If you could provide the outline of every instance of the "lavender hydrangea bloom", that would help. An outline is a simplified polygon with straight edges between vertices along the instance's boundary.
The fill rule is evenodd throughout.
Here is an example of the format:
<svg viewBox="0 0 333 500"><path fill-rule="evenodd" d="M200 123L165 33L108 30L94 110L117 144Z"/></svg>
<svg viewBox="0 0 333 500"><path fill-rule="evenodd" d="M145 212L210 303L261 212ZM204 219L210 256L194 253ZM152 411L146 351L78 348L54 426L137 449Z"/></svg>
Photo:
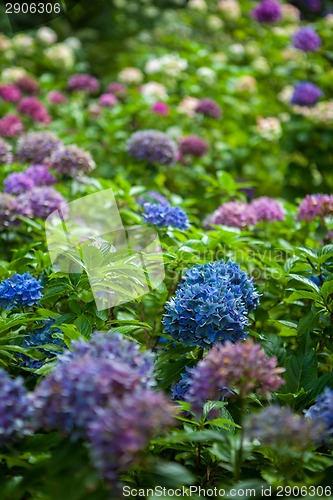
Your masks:
<svg viewBox="0 0 333 500"><path fill-rule="evenodd" d="M288 451L302 451L318 443L323 429L303 416L294 413L290 408L271 405L250 416L245 424L245 434L249 440L259 440L261 445L268 446L278 452L288 453Z"/></svg>
<svg viewBox="0 0 333 500"><path fill-rule="evenodd" d="M17 203L15 198L9 195L4 193L0 193L0 231L10 228L15 222L17 211Z"/></svg>
<svg viewBox="0 0 333 500"><path fill-rule="evenodd" d="M28 212L33 217L45 219L53 212L61 208L62 206L62 213L64 213L66 209L66 201L61 194L51 187L34 187L33 189L18 196L17 203L18 213Z"/></svg>
<svg viewBox="0 0 333 500"><path fill-rule="evenodd" d="M318 396L314 405L310 407L308 411L306 412L306 416L313 421L321 424L324 428L323 437L325 442L332 441L333 437L333 390L327 387L322 394Z"/></svg>
<svg viewBox="0 0 333 500"><path fill-rule="evenodd" d="M35 185L33 179L28 175L24 172L15 172L8 175L4 181L4 190L6 193L18 195L19 194L31 190Z"/></svg>
<svg viewBox="0 0 333 500"><path fill-rule="evenodd" d="M321 45L321 40L319 36L313 28L307 26L301 28L293 35L292 42L294 47L301 50L305 52L313 52L317 50Z"/></svg>
<svg viewBox="0 0 333 500"><path fill-rule="evenodd" d="M323 218L327 216L333 216L333 195L323 194L315 194L313 195L308 195L303 199L298 208L298 212L296 220L301 220L310 221L317 217Z"/></svg>
<svg viewBox="0 0 333 500"><path fill-rule="evenodd" d="M257 217L258 221L281 221L285 219L285 215L281 206L275 199L268 197L264 196L253 200L250 205L250 206L254 211Z"/></svg>
<svg viewBox="0 0 333 500"><path fill-rule="evenodd" d="M179 146L179 150L181 155L190 155L198 157L201 157L207 153L208 149L208 145L206 141L197 136L192 135L192 136L183 137L180 142Z"/></svg>
<svg viewBox="0 0 333 500"><path fill-rule="evenodd" d="M251 12L251 16L256 20L261 23L274 23L280 21L282 17L282 11L280 3L275 0L262 0Z"/></svg>
<svg viewBox="0 0 333 500"><path fill-rule="evenodd" d="M12 162L12 158L11 149L9 145L0 137L0 165L4 165Z"/></svg>
<svg viewBox="0 0 333 500"><path fill-rule="evenodd" d="M112 405L98 412L96 418L89 423L88 433L93 463L103 476L112 481L117 478L118 469L123 469L129 466L138 459L139 452L146 447L153 436L164 431L173 424L174 409L164 395L148 390L141 389L131 394L126 394L122 401L113 401Z"/></svg>
<svg viewBox="0 0 333 500"><path fill-rule="evenodd" d="M245 228L251 225L257 224L258 220L257 215L255 211L251 206L246 203L235 201L231 201L223 204L210 216L209 220L209 224L224 225L232 227Z"/></svg>
<svg viewBox="0 0 333 500"><path fill-rule="evenodd" d="M16 153L18 161L25 163L39 164L48 158L54 150L58 148L62 143L52 132L48 132L34 132L21 136L18 142Z"/></svg>
<svg viewBox="0 0 333 500"><path fill-rule="evenodd" d="M0 307L9 310L20 305L28 306L32 306L38 303L43 296L41 291L43 287L36 278L32 277L29 272L22 274L18 274L16 273L11 277L4 280L0 283Z"/></svg>
<svg viewBox="0 0 333 500"><path fill-rule="evenodd" d="M177 151L176 143L165 134L156 130L144 130L133 133L127 143L127 151L130 156L139 160L143 160L149 163L157 163L170 166L176 161Z"/></svg>
<svg viewBox="0 0 333 500"><path fill-rule="evenodd" d="M92 171L96 166L96 165L90 154L82 149L75 145L71 145L69 146L64 146L59 148L52 153L49 160L49 165L57 174L69 177L75 177L81 174L86 174Z"/></svg>
<svg viewBox="0 0 333 500"><path fill-rule="evenodd" d="M25 174L29 176L32 180L33 181L35 186L48 186L53 184L57 182L55 178L49 171L47 166L43 165L32 165L32 166L27 169L26 168Z"/></svg>
<svg viewBox="0 0 333 500"><path fill-rule="evenodd" d="M14 440L30 434L29 418L31 414L31 407L24 388L23 379L19 378L12 380L4 370L0 368L0 445L2 446L10 443Z"/></svg>
<svg viewBox="0 0 333 500"><path fill-rule="evenodd" d="M144 203L143 207L144 209L143 217L145 222L158 227L169 227L169 226L180 229L187 229L190 225L186 213L179 207L173 207L167 204Z"/></svg>
<svg viewBox="0 0 333 500"><path fill-rule="evenodd" d="M97 92L99 89L99 81L94 77L88 74L76 74L72 75L68 82L68 89L72 91L80 91L92 94Z"/></svg>
<svg viewBox="0 0 333 500"><path fill-rule="evenodd" d="M233 344L229 341L223 345L214 345L204 359L199 362L192 372L190 387L185 397L186 401L190 402L195 413L200 414L204 405L207 400L220 400L222 389L226 397L232 397L247 398L252 392L269 398L270 393L277 390L283 383L283 379L278 375L285 370L277 367L275 357L268 359L260 345L254 343L251 338L246 341ZM236 393L230 392L236 389Z"/></svg>
<svg viewBox="0 0 333 500"><path fill-rule="evenodd" d="M319 99L323 96L323 93L319 87L310 82L305 81L301 82L295 86L293 94L291 100L291 104L295 105L304 106L312 106L316 104Z"/></svg>
<svg viewBox="0 0 333 500"><path fill-rule="evenodd" d="M145 193L143 197L139 198L137 201L138 204L142 206L146 203L153 202L157 202L160 204L165 205L169 205L167 198L160 193L156 191L150 191L146 193Z"/></svg>
<svg viewBox="0 0 333 500"><path fill-rule="evenodd" d="M235 341L245 338L246 334L244 330L249 324L247 315L248 311L256 307L259 302L259 295L255 290L251 279L240 269L238 265L230 261L226 262L223 261L194 266L185 273L184 281L179 285L174 298L167 302L163 319L166 333L170 334L174 339L186 345L197 345L208 348L217 342L224 342L228 340Z"/></svg>
<svg viewBox="0 0 333 500"><path fill-rule="evenodd" d="M217 103L211 99L205 98L206 99L201 99L198 103L196 109L195 108L196 113L202 114L206 116L218 119L220 118L222 114L221 109Z"/></svg>

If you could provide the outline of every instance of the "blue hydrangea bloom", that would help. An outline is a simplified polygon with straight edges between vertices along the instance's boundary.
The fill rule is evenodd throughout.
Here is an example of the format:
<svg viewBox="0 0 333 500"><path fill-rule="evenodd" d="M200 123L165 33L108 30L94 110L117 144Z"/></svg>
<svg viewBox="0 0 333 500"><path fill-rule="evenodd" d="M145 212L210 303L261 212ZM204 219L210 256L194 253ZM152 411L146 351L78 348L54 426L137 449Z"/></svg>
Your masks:
<svg viewBox="0 0 333 500"><path fill-rule="evenodd" d="M249 311L255 308L259 302L259 295L255 289L251 278L239 268L239 266L231 261L218 261L201 265L195 265L185 273L184 280L178 287L175 297L167 302L163 322L165 326L165 332L184 345L197 345L201 347L208 348L215 343L229 340L233 342L244 339L246 335L245 329L249 323L247 315Z"/></svg>
<svg viewBox="0 0 333 500"><path fill-rule="evenodd" d="M42 297L42 286L37 279L31 276L29 272L22 274L15 273L14 275L0 283L0 307L9 310L20 305L31 306L37 304Z"/></svg>
<svg viewBox="0 0 333 500"><path fill-rule="evenodd" d="M55 356L59 353L59 349L46 348L38 348L43 345L58 346L63 345L63 340L59 338L54 338L53 334L57 332L61 334L61 330L57 329L51 329L54 320L51 319L44 322L42 327L38 328L31 334L24 338L22 346L23 347L31 348L36 347L39 352L43 353L45 359L39 360L31 358L23 354L19 353L17 357L20 359L20 365L31 369L37 369L41 367L45 362L45 360L51 358Z"/></svg>
<svg viewBox="0 0 333 500"><path fill-rule="evenodd" d="M181 401L185 400L185 396L190 386L191 374L191 369L187 367L184 367L186 371L181 374L181 378L178 382L174 383L171 387L172 399L179 401Z"/></svg>
<svg viewBox="0 0 333 500"><path fill-rule="evenodd" d="M315 421L322 424L325 428L324 441L328 441L332 440L333 436L333 390L327 387L322 394L316 399L316 403L306 412L306 416Z"/></svg>
<svg viewBox="0 0 333 500"><path fill-rule="evenodd" d="M179 207L173 207L168 204L163 204L145 203L143 206L144 210L143 217L146 222L152 225L159 227L169 227L169 226L180 229L186 229L190 226L186 213Z"/></svg>

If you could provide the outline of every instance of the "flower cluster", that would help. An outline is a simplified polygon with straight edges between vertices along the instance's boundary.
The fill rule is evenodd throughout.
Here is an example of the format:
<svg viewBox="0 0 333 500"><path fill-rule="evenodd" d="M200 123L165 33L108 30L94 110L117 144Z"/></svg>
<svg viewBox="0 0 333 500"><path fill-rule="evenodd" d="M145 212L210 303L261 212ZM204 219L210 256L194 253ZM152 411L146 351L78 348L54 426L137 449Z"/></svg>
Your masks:
<svg viewBox="0 0 333 500"><path fill-rule="evenodd" d="M197 136L192 135L190 136L184 137L180 140L179 147L179 151L181 156L191 155L192 156L201 157L207 153L208 149L208 145L206 141Z"/></svg>
<svg viewBox="0 0 333 500"><path fill-rule="evenodd" d="M29 116L33 121L45 124L50 124L51 119L45 107L36 97L30 96L31 97L26 97L21 100L18 107L18 111L22 114Z"/></svg>
<svg viewBox="0 0 333 500"><path fill-rule="evenodd" d="M156 130L143 130L133 133L127 143L127 151L129 155L139 160L143 160L149 163L158 163L162 165L171 165L176 161L177 149L176 144L165 134Z"/></svg>
<svg viewBox="0 0 333 500"><path fill-rule="evenodd" d="M235 341L245 338L246 334L244 330L248 323L248 311L253 309L259 304L259 295L255 290L251 279L232 261L217 261L217 262L194 266L186 272L183 282L179 284L174 298L167 302L163 319L166 333L170 334L174 339L186 345L197 345L208 348L217 342L224 342L228 340Z"/></svg>
<svg viewBox="0 0 333 500"><path fill-rule="evenodd" d="M53 184L57 182L55 178L49 171L48 167L44 165L32 165L25 170L25 174L30 177L34 184L34 186L48 186Z"/></svg>
<svg viewBox="0 0 333 500"><path fill-rule="evenodd" d="M258 221L281 221L285 219L285 215L281 206L279 202L272 198L265 196L254 199L250 204L251 208L253 209L256 215Z"/></svg>
<svg viewBox="0 0 333 500"><path fill-rule="evenodd" d="M0 136L7 137L15 137L23 133L24 129L23 123L19 117L14 115L9 114L4 116L0 120Z"/></svg>
<svg viewBox="0 0 333 500"><path fill-rule="evenodd" d="M16 199L8 194L4 193L0 193L0 231L4 230L11 226L15 221L17 213L17 204Z"/></svg>
<svg viewBox="0 0 333 500"><path fill-rule="evenodd" d="M231 201L223 204L210 216L208 222L209 224L224 225L232 227L246 228L250 225L255 225L258 221L257 216L253 208L250 207L247 203L235 201Z"/></svg>
<svg viewBox="0 0 333 500"><path fill-rule="evenodd" d="M99 98L99 105L103 107L113 108L118 102L117 98L111 93L103 93Z"/></svg>
<svg viewBox="0 0 333 500"><path fill-rule="evenodd" d="M53 337L53 333L61 333L61 330L57 329L51 329L54 322L54 320L48 320L42 324L44 325L36 329L26 337L24 338L22 346L28 348L35 347L37 351L41 353L42 359L34 359L23 354L19 353L17 357L20 361L20 365L32 369L37 369L44 365L45 360L53 357L59 353L59 347L63 345L62 339ZM39 348L44 345L49 347ZM51 347L53 344L54 348Z"/></svg>
<svg viewBox="0 0 333 500"><path fill-rule="evenodd" d="M0 371L0 444L1 446L9 444L14 440L30 434L29 418L31 415L31 406L26 393L22 378L11 379L7 373L1 368Z"/></svg>
<svg viewBox="0 0 333 500"><path fill-rule="evenodd" d="M310 82L305 81L299 83L295 86L291 100L291 104L301 106L312 106L316 104L319 99L323 96L323 93L319 87L314 84Z"/></svg>
<svg viewBox="0 0 333 500"><path fill-rule="evenodd" d="M17 147L16 154L18 160L23 163L39 164L48 158L54 150L61 146L61 141L51 132L31 132L20 137Z"/></svg>
<svg viewBox="0 0 333 500"><path fill-rule="evenodd" d="M148 385L153 385L152 372L152 355L140 353L138 346L114 333L104 334L96 332L93 336L91 343L73 342L73 351L59 356L55 370L41 381L32 398L36 428L57 429L68 435L73 439L80 437L87 439L90 444L92 458L95 465L102 474L109 479L114 479L119 468L130 465L137 459L138 452L148 445L150 437L172 424L173 407L163 395L155 393Z"/></svg>
<svg viewBox="0 0 333 500"><path fill-rule="evenodd" d="M321 40L319 36L313 28L307 26L299 29L294 35L292 41L294 47L301 50L305 52L313 52L317 50L321 45Z"/></svg>
<svg viewBox="0 0 333 500"><path fill-rule="evenodd" d="M62 93L58 91L54 90L55 91L50 91L47 96L48 102L53 105L65 104L67 101L67 97Z"/></svg>
<svg viewBox="0 0 333 500"><path fill-rule="evenodd" d="M63 216L66 214L66 201L63 196L52 187L34 187L34 188L19 195L17 199L17 207L18 213L37 218L45 219L56 210L62 209Z"/></svg>
<svg viewBox="0 0 333 500"><path fill-rule="evenodd" d="M91 172L96 166L96 165L90 154L82 149L75 145L68 146L63 146L53 151L49 159L48 164L57 174L68 177L75 177L81 174L85 174Z"/></svg>
<svg viewBox="0 0 333 500"><path fill-rule="evenodd" d="M323 218L324 217L333 215L333 195L323 194L316 194L312 195L308 195L303 199L298 208L298 212L296 220L301 220L310 221L317 217Z"/></svg>
<svg viewBox="0 0 333 500"><path fill-rule="evenodd" d="M143 207L144 211L143 214L144 221L152 225L159 227L172 227L180 229L186 229L190 226L186 213L179 207L173 207L168 204L162 203L151 203L147 202L149 203L144 203Z"/></svg>
<svg viewBox="0 0 333 500"><path fill-rule="evenodd" d="M325 442L331 442L333 437L333 390L327 387L322 394L317 398L315 404L306 412L306 416L313 421L320 423L324 427L324 431L323 436Z"/></svg>
<svg viewBox="0 0 333 500"><path fill-rule="evenodd" d="M2 165L13 162L12 161L12 158L11 149L9 145L0 137L0 165Z"/></svg>
<svg viewBox="0 0 333 500"><path fill-rule="evenodd" d="M167 198L160 193L156 191L149 191L143 195L144 196L138 199L138 204L142 206L147 202L153 202L164 205L169 205Z"/></svg>
<svg viewBox="0 0 333 500"><path fill-rule="evenodd" d="M178 382L174 383L171 387L172 399L179 401L183 401L188 390L189 390L191 377L191 370L187 367L185 367L186 371L185 372L181 374L181 378Z"/></svg>
<svg viewBox="0 0 333 500"><path fill-rule="evenodd" d="M18 274L16 273L11 277L4 280L0 283L0 307L5 309L10 310L21 305L26 306L31 306L37 304L42 297L42 291L43 287L38 280L31 276L29 272L22 274Z"/></svg>
<svg viewBox="0 0 333 500"><path fill-rule="evenodd" d="M268 446L273 449L277 453L292 451L302 451L318 443L323 429L303 416L294 413L290 408L271 405L252 415L248 419L245 425L245 434L248 439L253 440L258 440L262 446Z"/></svg>
<svg viewBox="0 0 333 500"><path fill-rule="evenodd" d="M21 98L21 91L14 85L1 85L0 88L0 98L7 102L18 102Z"/></svg>
<svg viewBox="0 0 333 500"><path fill-rule="evenodd" d="M39 93L39 85L35 78L29 75L25 75L15 80L15 84L24 94L31 95L35 95Z"/></svg>
<svg viewBox="0 0 333 500"><path fill-rule="evenodd" d="M282 17L282 11L280 3L275 0L263 0L257 4L255 8L252 10L251 14L254 19L261 23L274 23L280 21Z"/></svg>
<svg viewBox="0 0 333 500"><path fill-rule="evenodd" d="M99 82L96 78L91 75L87 74L76 74L72 75L68 82L68 89L71 91L80 91L85 92L89 94L93 94L99 91Z"/></svg>
<svg viewBox="0 0 333 500"><path fill-rule="evenodd" d="M225 396L232 395L232 397L246 398L252 393L269 397L271 392L276 391L283 384L283 380L280 376L284 369L277 367L275 357L267 358L261 346L254 343L251 338L243 342L234 343L228 342L224 345L213 346L204 359L200 361L192 371L190 386L185 398L189 402L196 413L200 413L206 400L220 400L222 389ZM226 387L229 392L225 391Z"/></svg>
<svg viewBox="0 0 333 500"><path fill-rule="evenodd" d="M4 192L17 195L23 192L31 190L35 185L33 180L30 176L23 172L15 172L8 175L4 182Z"/></svg>
<svg viewBox="0 0 333 500"><path fill-rule="evenodd" d="M222 114L221 109L218 104L214 101L210 99L206 98L199 100L195 110L196 112L205 116L213 118L218 119L220 118Z"/></svg>

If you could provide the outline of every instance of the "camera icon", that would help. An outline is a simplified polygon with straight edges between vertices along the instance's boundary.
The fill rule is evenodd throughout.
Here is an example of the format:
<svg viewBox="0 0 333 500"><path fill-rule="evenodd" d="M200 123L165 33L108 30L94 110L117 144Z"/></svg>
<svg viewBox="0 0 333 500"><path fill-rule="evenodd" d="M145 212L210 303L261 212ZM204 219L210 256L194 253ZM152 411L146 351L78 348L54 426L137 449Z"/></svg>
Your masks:
<svg viewBox="0 0 333 500"><path fill-rule="evenodd" d="M112 188L80 198L62 206L46 218L45 227L48 249L54 272L59 272L69 274L86 272L97 308L102 310L135 300L156 288L163 282L165 275L163 257L158 234L153 228L142 226L124 227Z"/></svg>

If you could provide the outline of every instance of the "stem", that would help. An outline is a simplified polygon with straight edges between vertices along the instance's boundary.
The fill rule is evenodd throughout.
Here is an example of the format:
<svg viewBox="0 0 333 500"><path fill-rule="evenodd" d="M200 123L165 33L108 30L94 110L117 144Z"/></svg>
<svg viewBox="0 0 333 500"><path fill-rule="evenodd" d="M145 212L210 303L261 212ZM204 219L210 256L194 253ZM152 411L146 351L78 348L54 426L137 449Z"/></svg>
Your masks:
<svg viewBox="0 0 333 500"><path fill-rule="evenodd" d="M236 482L240 479L242 463L243 459L243 450L244 434L242 425L243 415L245 407L243 398L240 401L239 412L239 416L237 424L241 426L241 427L238 446L235 451L234 464L234 478Z"/></svg>

